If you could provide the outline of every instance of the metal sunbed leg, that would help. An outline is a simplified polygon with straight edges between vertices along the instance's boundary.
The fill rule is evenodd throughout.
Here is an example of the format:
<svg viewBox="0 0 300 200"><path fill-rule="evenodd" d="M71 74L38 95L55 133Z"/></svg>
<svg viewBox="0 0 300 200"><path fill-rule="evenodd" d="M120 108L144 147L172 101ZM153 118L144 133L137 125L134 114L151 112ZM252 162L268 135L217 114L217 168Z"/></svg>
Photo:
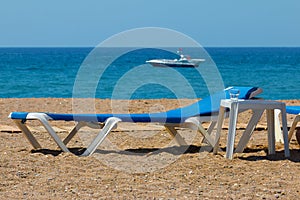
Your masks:
<svg viewBox="0 0 300 200"><path fill-rule="evenodd" d="M25 135L28 140L33 147L34 149L38 149L42 147L41 146L33 135L31 131L28 128L25 123L22 122L22 120L14 120L15 123Z"/></svg>
<svg viewBox="0 0 300 200"><path fill-rule="evenodd" d="M180 145L187 145L186 141L182 138L182 136L178 133L174 127L175 126L169 126L165 125L165 127L168 133L174 138L175 138L176 142Z"/></svg>
<svg viewBox="0 0 300 200"><path fill-rule="evenodd" d="M245 147L249 141L251 137L254 130L256 124L257 124L261 117L264 111L265 110L253 110L253 114L239 142L235 151L235 152L239 153L243 152L243 151Z"/></svg>
<svg viewBox="0 0 300 200"><path fill-rule="evenodd" d="M94 153L94 152L97 148L102 142L105 138L116 125L118 122L123 121L120 119L115 117L111 117L107 119L103 128L91 143L86 150L81 156L88 156Z"/></svg>

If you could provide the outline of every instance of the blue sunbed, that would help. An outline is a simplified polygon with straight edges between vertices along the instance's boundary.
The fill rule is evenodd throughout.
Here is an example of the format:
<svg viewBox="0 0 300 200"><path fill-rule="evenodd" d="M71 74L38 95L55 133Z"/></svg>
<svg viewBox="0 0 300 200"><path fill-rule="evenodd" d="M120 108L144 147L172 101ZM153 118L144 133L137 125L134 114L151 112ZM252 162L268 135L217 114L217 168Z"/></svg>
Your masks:
<svg viewBox="0 0 300 200"><path fill-rule="evenodd" d="M219 110L220 100L229 98L229 90L231 87L207 97L195 103L188 106L172 110L166 112L152 113L120 114L110 113L112 114L68 114L46 113L13 112L9 116L9 118L13 119L17 125L22 131L35 149L41 148L41 146L28 128L25 123L28 120L39 120L60 148L66 152L70 152L66 145L83 126L87 126L93 128L101 128L101 130L82 155L84 156L91 155L97 148L113 128L120 122L147 123L155 122L156 123L160 123L164 125L166 129L175 139L181 145L186 144L182 137L176 131L175 127L184 127L198 130L204 137L209 144L213 147L215 143L210 134L216 123ZM56 120L65 121L73 121L78 122L66 138L62 141L51 126L48 121L58 121ZM263 91L259 88L255 87L233 87L241 91L239 97L241 99L249 99L254 97ZM206 121L207 122L211 122L211 124L207 131L202 127L201 123Z"/></svg>
<svg viewBox="0 0 300 200"><path fill-rule="evenodd" d="M300 114L300 106L286 106L286 112L289 114L294 114L296 115Z"/></svg>

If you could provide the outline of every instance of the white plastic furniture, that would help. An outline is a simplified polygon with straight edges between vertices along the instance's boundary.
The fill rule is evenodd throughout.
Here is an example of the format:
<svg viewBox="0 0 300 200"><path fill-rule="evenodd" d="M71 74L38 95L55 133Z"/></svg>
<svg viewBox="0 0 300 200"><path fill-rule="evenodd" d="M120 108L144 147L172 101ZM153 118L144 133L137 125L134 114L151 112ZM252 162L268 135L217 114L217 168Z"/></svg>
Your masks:
<svg viewBox="0 0 300 200"><path fill-rule="evenodd" d="M297 123L300 122L300 112L295 118L293 122L289 131L288 138L289 142L291 140L292 136L296 129Z"/></svg>
<svg viewBox="0 0 300 200"><path fill-rule="evenodd" d="M286 106L286 112L287 114L291 114L296 115L296 116L293 121L290 128L288 136L288 141L290 142L291 139L294 132L295 132L298 122L300 122L300 106ZM280 111L281 110L275 110L275 136L276 142L279 142L284 143L283 138L281 132L281 128L279 119Z"/></svg>
<svg viewBox="0 0 300 200"><path fill-rule="evenodd" d="M233 101L229 99L221 100L218 120L217 125L217 132L216 136L217 144L215 145L214 152L216 154L219 148L219 141L223 122L226 109L229 109L229 127L228 132L226 149L226 153L225 157L232 160L233 154L235 137L236 133L236 127L237 119L239 111L242 111L250 109L254 112L236 148L235 152L243 152L244 149L250 138L257 123L260 119L265 109L267 116L268 138L268 154L275 154L275 125L274 110L277 109L281 110L281 117L282 121L284 146L285 158L290 156L288 139L288 135L286 114L286 110L285 103L275 101L255 100L243 100Z"/></svg>
<svg viewBox="0 0 300 200"><path fill-rule="evenodd" d="M225 89L204 98L194 103L187 106L171 110L165 112L145 113L89 113L83 114L77 113L66 113L18 112L14 112L10 113L9 118L13 120L26 136L32 146L36 149L41 148L41 146L25 123L30 120L39 120L61 150L65 152L70 152L67 145L82 127L86 126L95 129L101 129L97 135L87 147L82 156L87 156L92 155L110 132L116 127L119 122L142 123L159 123L164 125L169 134L181 145L187 145L182 136L177 132L176 128L189 128L193 130L197 130L204 137L206 142L212 147L214 147L216 143L215 138L211 137L211 132L214 128L218 119L219 103L222 98L229 98L229 90L234 88L240 91L239 97L242 99L252 98L261 93L263 89L255 87L238 87L234 86ZM71 130L66 138L62 140L51 125L49 121L72 121L76 122L75 127ZM209 127L206 131L202 125L202 122L211 122Z"/></svg>

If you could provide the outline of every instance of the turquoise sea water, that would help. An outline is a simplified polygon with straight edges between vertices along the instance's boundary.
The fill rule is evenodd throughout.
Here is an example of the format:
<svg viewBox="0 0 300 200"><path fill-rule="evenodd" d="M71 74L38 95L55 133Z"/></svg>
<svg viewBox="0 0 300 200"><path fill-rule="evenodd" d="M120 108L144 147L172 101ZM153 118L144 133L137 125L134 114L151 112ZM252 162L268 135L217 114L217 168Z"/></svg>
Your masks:
<svg viewBox="0 0 300 200"><path fill-rule="evenodd" d="M207 81L216 81L215 85L220 85L219 79L213 80L214 74L210 74L208 79L205 76L210 73L211 63L204 63L199 66L201 74L195 69L191 68L187 69L179 68L170 72L166 70L161 73L149 64L145 65L146 60L157 58L177 58L176 51L165 51L154 49L139 49L118 57L100 73L98 68L113 57L118 49L104 49L100 57L95 58L94 64L85 60L93 48L0 48L0 98L47 97L63 97L70 98L74 96L74 85L82 85L76 97L121 98L151 99L156 98L195 98L187 89L191 86L197 97L201 98L209 94ZM300 48L205 48L215 64L225 87L233 85L248 86L257 86L263 88L264 92L259 96L268 99L300 99ZM78 74L83 64L92 65L89 71L84 74L85 79L78 79ZM187 53L193 57L198 55L191 49L187 49ZM78 84L78 80L82 80L82 84ZM185 82L179 81L183 77ZM187 83L191 85L189 86L183 85Z"/></svg>

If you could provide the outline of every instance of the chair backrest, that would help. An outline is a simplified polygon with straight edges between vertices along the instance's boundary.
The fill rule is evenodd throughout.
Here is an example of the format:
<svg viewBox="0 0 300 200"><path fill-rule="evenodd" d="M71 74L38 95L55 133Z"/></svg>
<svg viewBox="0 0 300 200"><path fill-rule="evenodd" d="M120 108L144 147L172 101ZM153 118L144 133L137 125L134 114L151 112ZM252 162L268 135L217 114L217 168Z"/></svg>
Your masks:
<svg viewBox="0 0 300 200"><path fill-rule="evenodd" d="M195 103L182 108L180 108L173 110L168 111L167 113L175 115L176 113L177 117L179 113L180 113L182 117L201 116L206 116L217 115L219 111L220 103L221 99L229 99L230 97L229 90L233 88L240 90L239 99L249 99L254 97L262 92L262 89L257 87L238 87L234 86L236 87L231 87L227 88L224 90L207 97L204 98Z"/></svg>

